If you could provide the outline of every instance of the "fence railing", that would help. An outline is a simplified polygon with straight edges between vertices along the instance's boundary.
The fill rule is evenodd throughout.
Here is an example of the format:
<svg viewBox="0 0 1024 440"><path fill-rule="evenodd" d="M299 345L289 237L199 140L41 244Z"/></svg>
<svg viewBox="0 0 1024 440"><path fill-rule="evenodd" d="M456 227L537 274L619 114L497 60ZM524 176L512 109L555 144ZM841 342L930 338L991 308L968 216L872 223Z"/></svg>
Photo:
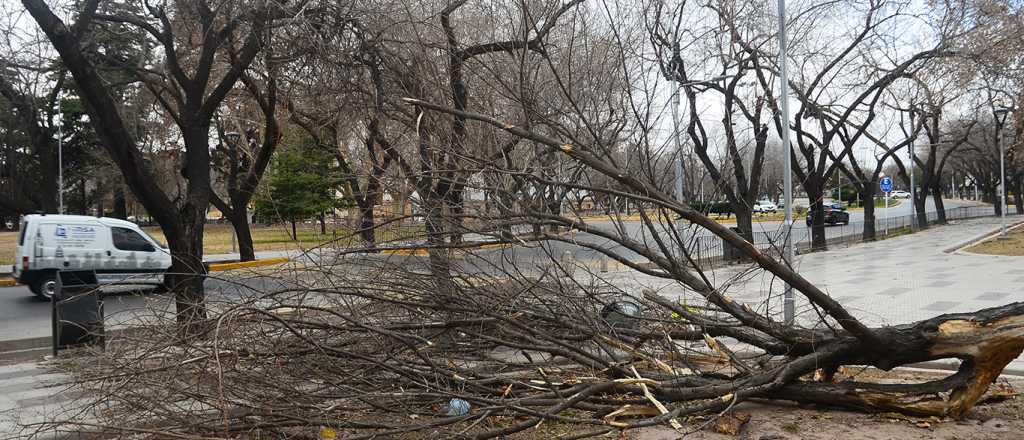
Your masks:
<svg viewBox="0 0 1024 440"><path fill-rule="evenodd" d="M688 251L699 267L708 267L743 260L740 252L732 249L720 237L711 235L701 235L691 239ZM875 240L880 240L917 231L916 215L885 217L879 216L876 210L875 231ZM844 224L825 226L826 247L849 245L862 242L865 223L861 221ZM780 226L778 231L759 231L753 233L753 244L760 252L781 257L786 230ZM945 221L950 221L995 216L994 208L990 206L971 206L945 209ZM812 249L812 228L792 228L793 246L797 253L806 253ZM925 214L929 226L941 223L938 212L932 211Z"/></svg>

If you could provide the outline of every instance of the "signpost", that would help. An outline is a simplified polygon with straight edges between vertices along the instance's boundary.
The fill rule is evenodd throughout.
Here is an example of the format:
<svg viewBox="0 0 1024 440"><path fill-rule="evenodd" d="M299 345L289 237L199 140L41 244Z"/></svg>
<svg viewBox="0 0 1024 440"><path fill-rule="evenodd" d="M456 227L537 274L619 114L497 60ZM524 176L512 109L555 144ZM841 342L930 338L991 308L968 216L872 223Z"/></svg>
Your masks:
<svg viewBox="0 0 1024 440"><path fill-rule="evenodd" d="M879 186L880 190L885 194L884 201L885 199L885 207L884 211L885 221L885 234L888 235L888 211L889 197L891 192L893 188L893 183L891 177L883 177L880 179Z"/></svg>

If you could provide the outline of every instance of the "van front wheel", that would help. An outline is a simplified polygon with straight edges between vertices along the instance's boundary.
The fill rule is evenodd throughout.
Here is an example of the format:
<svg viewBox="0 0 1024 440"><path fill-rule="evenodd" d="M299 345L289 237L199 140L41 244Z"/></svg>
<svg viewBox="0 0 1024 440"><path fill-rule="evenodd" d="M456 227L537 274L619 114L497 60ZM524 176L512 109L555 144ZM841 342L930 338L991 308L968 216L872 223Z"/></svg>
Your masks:
<svg viewBox="0 0 1024 440"><path fill-rule="evenodd" d="M39 277L30 287L30 290L40 298L50 301L55 292L57 282L56 275L57 274L49 273Z"/></svg>

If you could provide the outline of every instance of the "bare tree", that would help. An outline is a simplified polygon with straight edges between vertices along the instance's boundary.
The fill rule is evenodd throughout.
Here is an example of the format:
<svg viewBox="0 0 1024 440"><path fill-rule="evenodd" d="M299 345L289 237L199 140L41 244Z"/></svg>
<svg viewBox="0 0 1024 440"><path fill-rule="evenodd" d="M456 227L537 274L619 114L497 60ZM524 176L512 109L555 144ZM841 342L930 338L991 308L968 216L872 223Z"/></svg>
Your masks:
<svg viewBox="0 0 1024 440"><path fill-rule="evenodd" d="M24 0L23 4L49 39L73 78L86 105L95 130L123 175L126 183L164 232L174 258L165 282L176 293L178 314L184 336L197 333L205 316L203 285L203 229L211 192L209 139L212 120L220 104L260 51L266 26L277 9L276 4L259 2L255 5L232 3L214 10L204 3L177 3L173 12L162 6L147 5L146 16L129 13L98 13L99 0L84 2L74 23L69 25L53 13L44 1ZM96 63L86 56L83 42L91 27L100 22L123 23L144 30L163 51L164 70L155 70L133 63L120 66L146 85L180 130L185 149L181 171L188 188L180 199L174 200L159 186L144 161L135 137L118 111L118 105L108 86L98 72ZM234 62L229 68L220 69L229 52L234 52Z"/></svg>

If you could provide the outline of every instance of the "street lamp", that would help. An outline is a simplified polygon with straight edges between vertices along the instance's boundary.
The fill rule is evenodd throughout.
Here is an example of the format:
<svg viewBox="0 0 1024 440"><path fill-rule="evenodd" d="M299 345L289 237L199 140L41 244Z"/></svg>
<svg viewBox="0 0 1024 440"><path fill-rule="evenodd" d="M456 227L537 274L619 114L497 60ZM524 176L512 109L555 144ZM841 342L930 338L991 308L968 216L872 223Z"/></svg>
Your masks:
<svg viewBox="0 0 1024 440"><path fill-rule="evenodd" d="M1000 151L1000 199L1001 227L1000 240L1006 238L1006 185L1005 162L1004 142L1002 129L1008 115L1013 109L1005 107L1001 107L993 110L996 126L997 135L996 136L996 142Z"/></svg>
<svg viewBox="0 0 1024 440"><path fill-rule="evenodd" d="M230 143L230 149L227 156L233 161L237 161L237 143L241 136L239 132L230 132L224 133L223 137ZM232 224L231 247L231 252L233 253L237 252L237 232L234 224ZM226 214L221 212L222 217ZM241 208L245 210L245 207Z"/></svg>
<svg viewBox="0 0 1024 440"><path fill-rule="evenodd" d="M682 144L680 135L679 120L679 108L681 105L681 86L690 86L704 84L711 84L721 81L736 75L723 75L702 80L697 80L680 83L680 81L673 79L673 90L671 106L671 116L673 120L673 138L675 150L677 157L675 164L675 190L676 200L681 204L685 204L684 189L684 170ZM685 246L685 240L683 219L680 217L677 221L676 226L681 242ZM682 255L682 249L680 249L680 255Z"/></svg>
<svg viewBox="0 0 1024 440"><path fill-rule="evenodd" d="M56 122L57 126L58 142L58 213L62 215L64 214L64 192L63 169L62 146L62 134L63 116L60 107L60 98L58 93L58 109Z"/></svg>
<svg viewBox="0 0 1024 440"><path fill-rule="evenodd" d="M784 154L784 223L785 233L783 247L783 258L787 264L792 265L794 258L794 252L791 239L793 222L792 211L792 173L791 169L792 155L789 132L788 83L785 0L778 0L778 38L779 52L780 114L782 133L781 132ZM793 325L795 317L794 297L791 286L787 283L784 289L784 320L787 325Z"/></svg>

